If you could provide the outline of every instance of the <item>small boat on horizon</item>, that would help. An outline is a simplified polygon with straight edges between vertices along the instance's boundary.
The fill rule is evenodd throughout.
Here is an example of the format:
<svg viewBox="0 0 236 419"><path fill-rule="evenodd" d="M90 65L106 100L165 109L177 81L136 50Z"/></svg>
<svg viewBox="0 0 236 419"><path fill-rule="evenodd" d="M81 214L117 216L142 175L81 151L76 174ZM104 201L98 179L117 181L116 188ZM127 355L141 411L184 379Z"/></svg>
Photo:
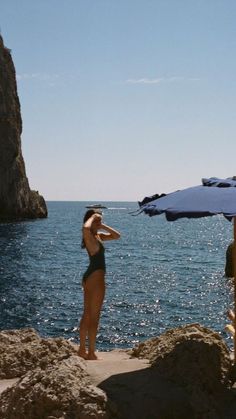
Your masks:
<svg viewBox="0 0 236 419"><path fill-rule="evenodd" d="M107 209L107 207L101 204L90 204L92 205L87 205L86 208L95 209Z"/></svg>

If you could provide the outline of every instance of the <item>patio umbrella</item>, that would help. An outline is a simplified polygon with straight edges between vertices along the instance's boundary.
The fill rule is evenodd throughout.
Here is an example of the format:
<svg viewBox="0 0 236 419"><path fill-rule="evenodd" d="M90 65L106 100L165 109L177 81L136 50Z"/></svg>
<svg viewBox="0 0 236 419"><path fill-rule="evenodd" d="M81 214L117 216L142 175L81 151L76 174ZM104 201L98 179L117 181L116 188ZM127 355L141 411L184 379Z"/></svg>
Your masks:
<svg viewBox="0 0 236 419"><path fill-rule="evenodd" d="M236 313L236 177L231 178L223 179L216 178L202 179L202 184L197 186L188 188L170 193L164 196L156 195L157 197L150 200L146 197L142 202L139 202L140 208L139 214L141 211L150 216L159 215L164 213L168 221L174 221L180 218L197 218L216 215L217 214L223 214L228 221L234 220L234 245L233 249L234 271L234 313ZM236 362L236 333L234 335L234 362ZM234 328L236 332L236 316L235 314L234 323Z"/></svg>

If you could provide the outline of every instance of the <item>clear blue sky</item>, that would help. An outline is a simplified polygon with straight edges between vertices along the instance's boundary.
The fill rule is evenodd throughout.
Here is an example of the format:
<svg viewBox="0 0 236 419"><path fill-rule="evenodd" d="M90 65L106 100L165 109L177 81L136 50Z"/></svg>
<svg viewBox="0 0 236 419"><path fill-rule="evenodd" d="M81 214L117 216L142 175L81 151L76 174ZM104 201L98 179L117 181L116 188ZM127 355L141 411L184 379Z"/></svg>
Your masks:
<svg viewBox="0 0 236 419"><path fill-rule="evenodd" d="M0 6L0 26L5 45L11 49L17 75L18 93L20 98L23 122L22 146L28 178L32 188L40 191L47 200L122 200L137 201L148 195L165 192L200 183L202 177L236 175L236 20L236 0L230 0L6 0L2 0Z"/></svg>

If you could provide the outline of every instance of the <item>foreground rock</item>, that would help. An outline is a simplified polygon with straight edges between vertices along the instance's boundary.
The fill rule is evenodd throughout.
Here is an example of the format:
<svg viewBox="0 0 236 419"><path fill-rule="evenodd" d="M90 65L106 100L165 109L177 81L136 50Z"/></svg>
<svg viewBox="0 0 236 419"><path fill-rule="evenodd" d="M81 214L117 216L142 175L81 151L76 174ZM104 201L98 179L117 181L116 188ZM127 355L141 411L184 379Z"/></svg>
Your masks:
<svg viewBox="0 0 236 419"><path fill-rule="evenodd" d="M162 335L139 344L131 351L112 351L108 353L99 354L102 359L97 361L85 361L77 356L77 346L71 344L62 338L50 339L43 339L32 329L16 331L4 331L0 333L0 376L8 379L16 375L22 377L0 395L0 419L87 419L91 418L126 419L235 419L236 405L236 398L230 377L232 367L228 348L218 334L197 324L193 324L168 331Z"/></svg>
<svg viewBox="0 0 236 419"><path fill-rule="evenodd" d="M169 383L169 391L181 391L185 398L186 411L178 415L178 408L173 417L183 417L210 418L214 419L231 417L230 409L232 410L235 405L235 398L234 394L230 389L232 384L230 380L231 374L231 363L229 351L219 334L197 324L193 324L170 330L157 338L151 339L138 345L132 352L132 355L149 359L151 364L151 368L156 378L156 382Z"/></svg>
<svg viewBox="0 0 236 419"><path fill-rule="evenodd" d="M0 397L0 419L86 419L90 418L99 419L108 419L115 416L114 409L103 391L91 384L84 360L77 355L77 348L62 338L50 339L42 339L32 328L18 331L5 331L0 333L0 371L1 377L10 378L14 376L21 377L17 383L4 391Z"/></svg>
<svg viewBox="0 0 236 419"><path fill-rule="evenodd" d="M200 385L207 391L214 392L224 386L230 386L230 374L231 362L229 350L219 334L208 328L203 327L198 324L193 324L169 330L157 338L151 339L140 344L132 350L133 356L149 359L152 367L164 377L172 381L179 382L186 386L194 384L198 389Z"/></svg>
<svg viewBox="0 0 236 419"><path fill-rule="evenodd" d="M0 417L7 419L51 419L55 418L66 419L85 419L89 418L100 419L105 419L110 417L107 406L108 401L104 392L96 387L90 384L89 377L81 360L76 356L72 356L67 359L58 363L51 365L47 365L46 369L37 368L31 372L27 373L17 384L3 393L0 399Z"/></svg>
<svg viewBox="0 0 236 419"><path fill-rule="evenodd" d="M17 91L15 70L9 49L5 47L0 34L0 221L9 220L15 220L29 218L41 218L47 216L47 208L44 199L35 191L31 191L29 185L25 170L25 166L22 154L21 145L22 122L20 109L20 105Z"/></svg>
<svg viewBox="0 0 236 419"><path fill-rule="evenodd" d="M8 378L20 377L29 371L37 367L43 368L50 364L63 360L73 355L77 355L77 349L69 342L62 338L53 338L43 339L38 335L34 329L24 329L20 330L0 331L0 378Z"/></svg>

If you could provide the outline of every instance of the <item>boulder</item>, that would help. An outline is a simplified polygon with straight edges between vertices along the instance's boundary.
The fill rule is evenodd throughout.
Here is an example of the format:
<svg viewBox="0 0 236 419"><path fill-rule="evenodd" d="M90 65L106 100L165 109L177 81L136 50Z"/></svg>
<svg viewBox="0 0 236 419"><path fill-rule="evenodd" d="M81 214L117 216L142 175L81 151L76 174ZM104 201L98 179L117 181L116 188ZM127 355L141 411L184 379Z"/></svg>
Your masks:
<svg viewBox="0 0 236 419"><path fill-rule="evenodd" d="M49 364L68 358L72 355L77 355L77 348L68 341L62 338L50 338L44 339L39 336L34 329L25 329L4 331L0 332L0 378L8 379L16 377L20 377L29 371L37 367L44 368Z"/></svg>
<svg viewBox="0 0 236 419"><path fill-rule="evenodd" d="M91 419L110 419L112 415L106 394L100 389L90 384L89 377L86 372L83 360L77 356L70 356L68 359L52 364L48 364L45 369L38 367L28 373L14 386L4 391L0 398L0 419L10 419Z"/></svg>
<svg viewBox="0 0 236 419"><path fill-rule="evenodd" d="M15 377L20 377L17 383L3 392L0 397L0 419L89 419L107 419L116 417L116 408L108 399L104 391L91 384L91 380L84 360L78 356L78 347L63 338L41 338L34 329L29 328L17 330L0 331L0 378L8 379Z"/></svg>
<svg viewBox="0 0 236 419"><path fill-rule="evenodd" d="M215 419L219 417L227 404L226 399L235 404L233 395L230 391L231 385L230 377L232 368L229 350L219 334L209 329L198 324L192 324L169 330L160 336L141 343L134 348L132 352L132 356L146 358L150 360L152 370L158 380L162 379L184 390L192 410L196 418L210 418Z"/></svg>
<svg viewBox="0 0 236 419"><path fill-rule="evenodd" d="M219 334L210 329L197 324L192 324L172 329L171 329L158 337L142 342L133 349L132 354L134 356L145 358L150 360L151 366L156 368L159 373L172 381L177 381L181 380L181 383L186 384L202 385L210 390L214 390L219 387L230 385L229 379L231 366L230 353L228 348Z"/></svg>
<svg viewBox="0 0 236 419"><path fill-rule="evenodd" d="M43 197L36 191L31 191L29 185L25 169L25 165L22 153L21 144L22 123L19 98L17 92L16 77L14 65L10 50L4 46L3 40L0 34L0 221L6 221L37 218L42 218L47 216L47 208Z"/></svg>

